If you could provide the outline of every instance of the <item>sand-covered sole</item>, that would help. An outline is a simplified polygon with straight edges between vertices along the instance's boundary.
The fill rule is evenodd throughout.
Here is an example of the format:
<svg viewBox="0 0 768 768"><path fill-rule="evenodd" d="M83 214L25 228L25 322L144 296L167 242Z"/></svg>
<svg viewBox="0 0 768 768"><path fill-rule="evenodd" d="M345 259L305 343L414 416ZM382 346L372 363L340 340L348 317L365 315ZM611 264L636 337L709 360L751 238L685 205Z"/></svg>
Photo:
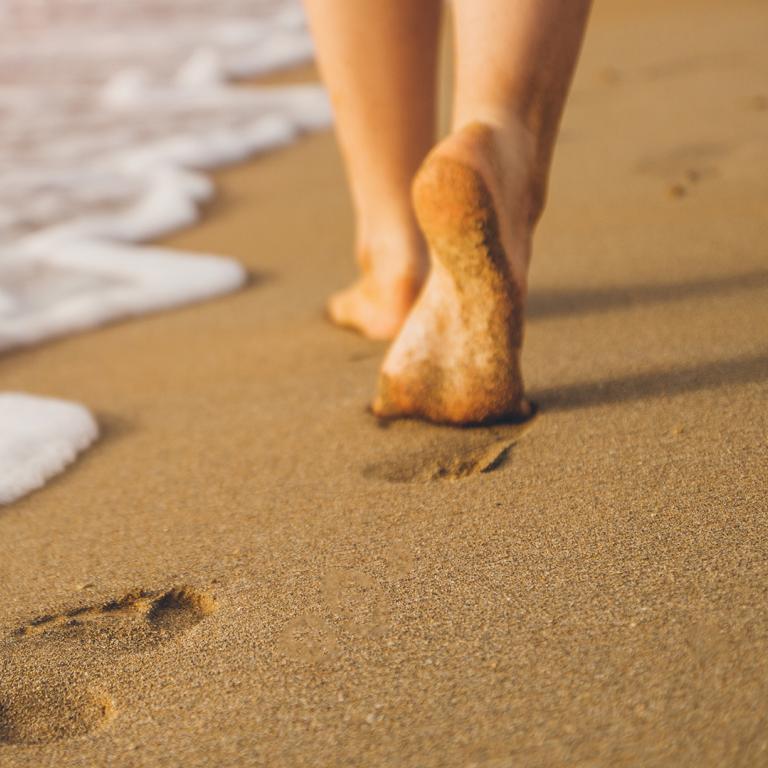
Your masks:
<svg viewBox="0 0 768 768"><path fill-rule="evenodd" d="M423 311L427 323L434 322L430 312L445 313L445 318L433 327L439 335L427 343L438 346L421 359L408 363L398 375L385 367L379 381L379 395L373 411L383 418L418 417L439 423L462 424L481 424L525 418L532 412L522 396L523 385L519 367L519 355L522 338L522 302L519 290L510 274L501 240L493 198L481 174L469 165L452 158L434 155L425 161L414 182L413 197L416 214L433 256L451 277L455 289L437 290L429 302L415 309L413 320L418 322L418 312ZM420 342L417 332L413 337L416 350ZM408 336L402 339L407 353ZM448 342L451 347L438 347Z"/></svg>

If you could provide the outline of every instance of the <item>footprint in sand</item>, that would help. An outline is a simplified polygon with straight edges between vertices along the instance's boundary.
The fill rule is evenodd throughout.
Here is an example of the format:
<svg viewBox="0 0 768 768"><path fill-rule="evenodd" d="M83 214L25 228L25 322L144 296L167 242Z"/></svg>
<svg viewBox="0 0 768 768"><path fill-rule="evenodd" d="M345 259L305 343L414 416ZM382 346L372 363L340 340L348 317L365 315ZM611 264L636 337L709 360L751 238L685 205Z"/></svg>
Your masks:
<svg viewBox="0 0 768 768"><path fill-rule="evenodd" d="M363 471L364 478L379 479L394 483L423 482L450 479L455 480L490 472L501 466L506 460L514 441L506 440L497 440L487 446L465 450L457 455L449 450L439 451L440 455L426 455L420 452L406 454L400 457L371 464L365 467Z"/></svg>
<svg viewBox="0 0 768 768"><path fill-rule="evenodd" d="M412 547L401 541L395 541L389 548L385 555L385 559L387 567L387 573L390 579L396 581L410 576L414 569L416 558Z"/></svg>
<svg viewBox="0 0 768 768"><path fill-rule="evenodd" d="M683 145L642 158L635 167L638 172L663 179L667 186L667 193L674 198L681 198L690 194L696 186L709 179L715 178L720 174L719 162L729 151L728 147L722 144L710 143L696 143Z"/></svg>
<svg viewBox="0 0 768 768"><path fill-rule="evenodd" d="M201 621L215 610L215 600L209 593L188 587L180 587L162 591L138 590L103 604L78 607L58 614L40 616L17 630L16 637L20 640L41 640L48 643L68 643L75 642L100 647L112 654L137 652L165 642L173 636L187 630Z"/></svg>
<svg viewBox="0 0 768 768"><path fill-rule="evenodd" d="M312 614L302 614L291 619L284 627L280 635L278 646L287 657L293 660L312 664L333 659L338 655L339 646L331 627L322 617Z"/></svg>
<svg viewBox="0 0 768 768"><path fill-rule="evenodd" d="M129 653L144 653L186 632L215 611L216 603L211 593L186 586L163 590L137 590L106 603L76 607L59 613L40 616L17 629L0 647L0 672L4 667L14 670L14 674L0 674L0 744L38 744L79 736L104 727L116 714L115 704L106 692L81 682L99 677L99 671L107 667L114 656Z"/></svg>
<svg viewBox="0 0 768 768"><path fill-rule="evenodd" d="M362 472L364 478L395 483L422 483L444 480L459 480L489 473L503 466L509 458L511 449L533 425L535 417L522 424L511 424L493 428L481 428L461 429L408 423L392 424L386 428L385 432L393 435L381 441L385 456L364 466Z"/></svg>
<svg viewBox="0 0 768 768"><path fill-rule="evenodd" d="M64 686L45 684L29 685L25 679L22 690L0 690L0 744L21 745L44 744L84 735L106 726L115 715L115 707L111 698L104 692L79 685Z"/></svg>
<svg viewBox="0 0 768 768"><path fill-rule="evenodd" d="M355 637L364 637L377 638L385 634L389 626L391 610L389 603L383 591L370 575L354 569L334 568L325 575L322 586L323 597L334 619L344 632Z"/></svg>
<svg viewBox="0 0 768 768"><path fill-rule="evenodd" d="M321 582L322 605L319 613L307 613L298 615L285 624L278 639L277 648L291 660L311 664L332 661L342 652L341 640L382 639L391 625L392 601L383 588L372 576L357 569L336 567L327 572ZM415 558L413 550L403 542L396 542L384 554L387 580L396 582L408 576L414 570Z"/></svg>

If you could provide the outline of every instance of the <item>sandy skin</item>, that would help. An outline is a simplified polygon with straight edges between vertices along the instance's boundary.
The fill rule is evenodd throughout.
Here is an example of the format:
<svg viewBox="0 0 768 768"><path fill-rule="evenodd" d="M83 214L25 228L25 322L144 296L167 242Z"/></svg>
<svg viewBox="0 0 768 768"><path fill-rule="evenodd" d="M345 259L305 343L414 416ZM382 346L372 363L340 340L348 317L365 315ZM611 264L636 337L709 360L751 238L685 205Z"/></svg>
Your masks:
<svg viewBox="0 0 768 768"><path fill-rule="evenodd" d="M521 170L525 163L514 156L509 131L474 122L447 139L429 156L413 182L413 202L421 228L430 246L431 270L425 288L383 364L373 411L378 417L419 417L435 422L470 424L520 419L531 413L525 398L520 362L527 269L533 216L529 184Z"/></svg>

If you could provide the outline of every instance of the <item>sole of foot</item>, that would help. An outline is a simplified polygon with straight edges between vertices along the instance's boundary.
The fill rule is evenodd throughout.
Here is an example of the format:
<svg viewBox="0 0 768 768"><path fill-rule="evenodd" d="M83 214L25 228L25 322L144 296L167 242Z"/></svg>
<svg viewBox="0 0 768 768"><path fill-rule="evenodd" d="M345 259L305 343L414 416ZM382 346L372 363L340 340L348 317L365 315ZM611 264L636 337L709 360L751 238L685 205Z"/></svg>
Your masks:
<svg viewBox="0 0 768 768"><path fill-rule="evenodd" d="M430 248L431 270L420 297L387 354L381 370L373 413L381 418L419 418L439 423L472 424L525 420L532 412L525 398L520 362L530 231L526 215L521 226L510 225L500 219L500 211L511 211L512 186L504 181L504 173L509 164L502 156L494 128L473 123L445 140L427 158L413 183L413 201L419 224Z"/></svg>

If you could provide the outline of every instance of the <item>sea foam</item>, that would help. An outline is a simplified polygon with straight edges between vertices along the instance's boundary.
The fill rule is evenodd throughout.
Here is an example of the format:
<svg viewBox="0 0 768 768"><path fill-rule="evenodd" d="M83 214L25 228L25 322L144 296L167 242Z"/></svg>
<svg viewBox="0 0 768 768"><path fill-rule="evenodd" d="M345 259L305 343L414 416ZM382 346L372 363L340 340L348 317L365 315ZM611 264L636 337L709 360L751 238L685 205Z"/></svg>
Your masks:
<svg viewBox="0 0 768 768"><path fill-rule="evenodd" d="M151 247L141 244L197 221L201 205L214 195L213 184L203 171L241 160L291 142L303 132L328 126L332 118L326 95L317 85L235 87L229 80L266 72L311 58L312 46L297 0L162 0L5 0L0 6L0 247L0 352L117 320L214 296L236 289L247 279L244 269L232 259ZM29 444L22 419L11 418L8 406L0 412L1 445L33 445L42 452L38 479L61 469L67 461L50 461L42 447L48 436ZM23 415L37 425L36 409L49 414L47 401L25 400ZM23 452L7 449L0 472L12 476L23 470L10 464ZM0 504L16 496L0 490ZM36 487L35 483L16 482L14 488Z"/></svg>
<svg viewBox="0 0 768 768"><path fill-rule="evenodd" d="M97 424L87 409L82 406L61 400L39 397L16 393L1 393L0 398L0 423L3 427L0 431L0 504L6 504L39 487L73 461L77 454L86 448L96 439L98 432Z"/></svg>

